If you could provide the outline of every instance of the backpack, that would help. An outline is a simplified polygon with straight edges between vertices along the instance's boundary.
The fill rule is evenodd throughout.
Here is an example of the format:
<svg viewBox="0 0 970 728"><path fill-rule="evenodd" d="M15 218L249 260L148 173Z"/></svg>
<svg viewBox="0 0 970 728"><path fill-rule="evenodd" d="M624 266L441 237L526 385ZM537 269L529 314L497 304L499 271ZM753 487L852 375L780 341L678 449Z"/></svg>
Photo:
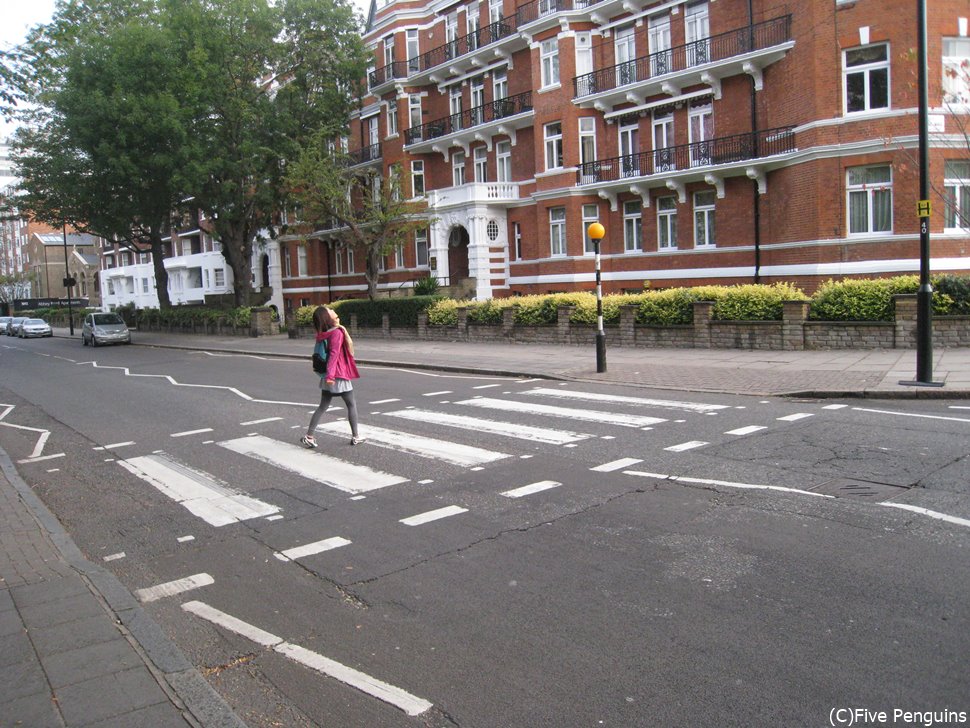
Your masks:
<svg viewBox="0 0 970 728"><path fill-rule="evenodd" d="M311 359L312 363L313 371L322 376L326 374L329 353L328 340L323 340L316 343Z"/></svg>

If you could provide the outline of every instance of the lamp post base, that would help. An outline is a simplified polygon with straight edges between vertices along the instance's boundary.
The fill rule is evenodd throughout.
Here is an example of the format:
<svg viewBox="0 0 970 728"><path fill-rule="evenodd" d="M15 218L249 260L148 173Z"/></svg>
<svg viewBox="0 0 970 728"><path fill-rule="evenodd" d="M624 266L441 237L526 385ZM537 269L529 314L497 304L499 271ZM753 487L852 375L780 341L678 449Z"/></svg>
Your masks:
<svg viewBox="0 0 970 728"><path fill-rule="evenodd" d="M606 341L605 332L599 331L596 336L596 369L597 373L601 373L606 372L607 368L606 361Z"/></svg>

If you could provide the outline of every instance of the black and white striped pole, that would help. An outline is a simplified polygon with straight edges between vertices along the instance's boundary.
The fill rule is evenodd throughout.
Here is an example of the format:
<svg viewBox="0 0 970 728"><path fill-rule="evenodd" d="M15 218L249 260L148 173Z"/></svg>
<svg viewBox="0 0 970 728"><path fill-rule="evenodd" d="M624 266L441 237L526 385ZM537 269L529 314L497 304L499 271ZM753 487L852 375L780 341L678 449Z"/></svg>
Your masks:
<svg viewBox="0 0 970 728"><path fill-rule="evenodd" d="M587 232L594 244L595 277L596 287L597 317L596 350L596 372L601 373L606 372L606 341L603 321L602 302L601 268L600 245L602 239L605 235L605 227L596 221L588 226Z"/></svg>

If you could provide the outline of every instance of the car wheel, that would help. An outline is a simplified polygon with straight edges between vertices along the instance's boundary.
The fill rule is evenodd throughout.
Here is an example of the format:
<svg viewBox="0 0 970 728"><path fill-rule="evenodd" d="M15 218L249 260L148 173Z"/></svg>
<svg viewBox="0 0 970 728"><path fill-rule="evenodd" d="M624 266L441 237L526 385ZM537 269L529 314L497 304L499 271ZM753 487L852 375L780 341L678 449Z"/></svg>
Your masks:
<svg viewBox="0 0 970 728"><path fill-rule="evenodd" d="M87 338L82 334L82 344L83 346L87 346L88 344Z"/></svg>
<svg viewBox="0 0 970 728"><path fill-rule="evenodd" d="M95 347L99 346L98 345L98 341L95 335L92 334L91 339L91 345Z"/></svg>

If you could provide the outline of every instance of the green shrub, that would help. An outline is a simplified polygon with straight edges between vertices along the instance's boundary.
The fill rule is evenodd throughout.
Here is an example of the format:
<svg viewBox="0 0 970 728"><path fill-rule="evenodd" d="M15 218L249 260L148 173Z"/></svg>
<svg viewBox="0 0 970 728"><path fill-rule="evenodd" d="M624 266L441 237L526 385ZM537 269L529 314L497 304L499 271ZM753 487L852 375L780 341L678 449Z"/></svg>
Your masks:
<svg viewBox="0 0 970 728"><path fill-rule="evenodd" d="M943 275L933 279L934 297L934 311L938 306L938 299L944 296L948 297L951 302L947 312L956 315L970 315L970 277L964 276Z"/></svg>
<svg viewBox="0 0 970 728"><path fill-rule="evenodd" d="M457 324L457 309L464 306L468 306L473 302L466 300L444 299L438 299L428 307L427 311L429 324L439 326L453 326Z"/></svg>
<svg viewBox="0 0 970 728"><path fill-rule="evenodd" d="M846 279L838 281L830 280L820 286L812 298L810 318L814 320L831 321L883 321L888 322L893 320L893 309L892 296L898 294L917 293L919 285L918 275L875 279Z"/></svg>
<svg viewBox="0 0 970 728"><path fill-rule="evenodd" d="M810 300L806 294L788 282L768 285L751 284L727 287L723 289L723 293L715 301L712 313L713 320L730 321L781 321L783 316L783 302L789 300Z"/></svg>
<svg viewBox="0 0 970 728"><path fill-rule="evenodd" d="M440 286L438 279L432 273L415 281L413 291L415 296L433 296L438 294Z"/></svg>
<svg viewBox="0 0 970 728"><path fill-rule="evenodd" d="M702 286L691 288L677 288L648 292L641 297L636 319L637 323L649 325L690 325L693 321L693 302L698 301L716 301L723 295L724 287L712 286Z"/></svg>

